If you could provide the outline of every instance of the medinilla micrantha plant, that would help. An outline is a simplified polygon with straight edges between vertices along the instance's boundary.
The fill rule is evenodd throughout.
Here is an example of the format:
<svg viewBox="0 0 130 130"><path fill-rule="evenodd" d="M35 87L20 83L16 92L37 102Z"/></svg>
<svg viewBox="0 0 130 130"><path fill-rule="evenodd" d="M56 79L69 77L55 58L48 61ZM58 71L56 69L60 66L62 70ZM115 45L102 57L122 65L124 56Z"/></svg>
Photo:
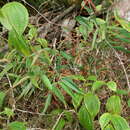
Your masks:
<svg viewBox="0 0 130 130"><path fill-rule="evenodd" d="M118 0L115 2L114 9L114 14L116 19L121 25L121 26L129 32L130 32L130 0Z"/></svg>
<svg viewBox="0 0 130 130"><path fill-rule="evenodd" d="M31 52L29 46L24 38L23 33L25 30L28 24L29 19L29 15L27 10L21 3L17 2L12 2L5 4L0 10L0 21L3 26L7 29L9 30L8 39L9 46L14 48L21 53L26 56L29 56Z"/></svg>

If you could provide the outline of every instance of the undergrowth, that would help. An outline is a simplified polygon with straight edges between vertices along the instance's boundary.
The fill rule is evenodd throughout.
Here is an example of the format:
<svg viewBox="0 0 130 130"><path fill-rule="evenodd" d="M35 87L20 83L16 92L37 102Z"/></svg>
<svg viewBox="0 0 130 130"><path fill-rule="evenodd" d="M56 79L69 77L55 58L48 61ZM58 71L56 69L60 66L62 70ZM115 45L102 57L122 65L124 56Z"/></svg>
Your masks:
<svg viewBox="0 0 130 130"><path fill-rule="evenodd" d="M101 2L96 1L96 8L99 12L99 15L95 14L93 9L87 6L84 6L84 14L75 17L76 23L75 27L70 32L65 26L63 29L67 36L66 35L56 41L52 39L40 37L38 33L38 28L34 23L34 25L29 22L29 16L27 8L23 4L16 2L10 2L2 7L0 11L0 21L3 26L2 28L1 35L0 66L0 129L17 130L35 129L70 130L100 130L98 129L107 130L130 130L130 85L129 81L130 77L129 75L130 71L129 48L130 38L129 29L116 15L110 13L110 11L104 10L102 12ZM4 46L8 43L9 49L5 49ZM113 19L114 15L117 19Z"/></svg>

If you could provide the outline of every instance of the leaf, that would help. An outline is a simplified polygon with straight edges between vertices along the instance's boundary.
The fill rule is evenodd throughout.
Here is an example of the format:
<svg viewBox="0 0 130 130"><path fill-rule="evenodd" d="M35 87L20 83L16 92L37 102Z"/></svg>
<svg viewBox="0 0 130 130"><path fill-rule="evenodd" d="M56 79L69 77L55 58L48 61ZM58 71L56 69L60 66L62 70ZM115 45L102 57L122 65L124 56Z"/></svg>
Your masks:
<svg viewBox="0 0 130 130"><path fill-rule="evenodd" d="M117 88L117 84L113 81L109 81L107 84L108 88L113 91L116 92Z"/></svg>
<svg viewBox="0 0 130 130"><path fill-rule="evenodd" d="M4 92L0 91L0 110L2 108L3 104L6 94Z"/></svg>
<svg viewBox="0 0 130 130"><path fill-rule="evenodd" d="M14 122L12 122L8 124L8 130L26 130L26 128L25 123L16 121Z"/></svg>
<svg viewBox="0 0 130 130"><path fill-rule="evenodd" d="M85 80L84 76L80 75L68 75L70 76L66 76L69 78L80 81L85 81Z"/></svg>
<svg viewBox="0 0 130 130"><path fill-rule="evenodd" d="M44 108L42 112L40 113L45 114L48 108L51 103L52 95L50 94L48 94L47 99L46 99Z"/></svg>
<svg viewBox="0 0 130 130"><path fill-rule="evenodd" d="M118 115L113 115L111 119L111 121L115 129L116 130L124 130L129 129L129 126L126 120L122 117Z"/></svg>
<svg viewBox="0 0 130 130"><path fill-rule="evenodd" d="M66 86L70 88L76 92L80 94L84 94L73 81L66 77L62 79L62 83L66 85Z"/></svg>
<svg viewBox="0 0 130 130"><path fill-rule="evenodd" d="M65 106L66 104L66 102L63 95L59 89L60 88L56 88L58 87L52 85L50 81L46 75L41 75L41 78L46 87L58 97L64 104Z"/></svg>
<svg viewBox="0 0 130 130"><path fill-rule="evenodd" d="M12 29L9 33L8 42L10 47L12 47L16 48L16 50L20 52L26 56L29 56L31 52L30 48L23 36L19 34L15 31L13 30Z"/></svg>
<svg viewBox="0 0 130 130"><path fill-rule="evenodd" d="M41 38L37 38L36 40L39 44L40 42L40 44L43 48L47 48L48 46L48 41L45 39Z"/></svg>
<svg viewBox="0 0 130 130"><path fill-rule="evenodd" d="M89 19L85 17L79 16L77 16L76 19L81 25L83 25L87 26L88 24Z"/></svg>
<svg viewBox="0 0 130 130"><path fill-rule="evenodd" d="M104 81L95 81L92 86L92 90L93 92L100 88L101 87L106 84Z"/></svg>
<svg viewBox="0 0 130 130"><path fill-rule="evenodd" d="M77 109L80 105L82 101L83 97L82 95L75 93L74 94L74 98L72 98L72 102L75 109Z"/></svg>
<svg viewBox="0 0 130 130"><path fill-rule="evenodd" d="M71 122L72 124L73 118L73 113L70 111L64 110L64 117L68 124L68 121L70 123Z"/></svg>
<svg viewBox="0 0 130 130"><path fill-rule="evenodd" d="M130 107L130 99L126 102L128 103L128 107Z"/></svg>
<svg viewBox="0 0 130 130"><path fill-rule="evenodd" d="M64 91L70 95L74 100L75 98L73 91L67 86L63 83L61 82L59 82L60 86L64 89Z"/></svg>
<svg viewBox="0 0 130 130"><path fill-rule="evenodd" d="M119 96L119 94L122 95L126 95L130 92L129 91L121 89L117 89L116 92Z"/></svg>
<svg viewBox="0 0 130 130"><path fill-rule="evenodd" d="M86 26L82 25L80 25L79 28L79 30L83 37L85 41L87 40L88 36L88 31Z"/></svg>
<svg viewBox="0 0 130 130"><path fill-rule="evenodd" d="M4 108L4 111L2 113L9 117L9 118L14 115L14 113L12 109L8 108Z"/></svg>
<svg viewBox="0 0 130 130"><path fill-rule="evenodd" d="M91 116L89 112L87 110L85 106L81 106L81 107L78 113L78 116L80 124L86 129L84 130L94 130L92 117Z"/></svg>
<svg viewBox="0 0 130 130"><path fill-rule="evenodd" d="M115 10L114 13L115 19L120 23L123 28L129 32L130 32L130 22L120 17L119 16L117 12L117 10Z"/></svg>
<svg viewBox="0 0 130 130"><path fill-rule="evenodd" d="M121 108L122 110L120 98L119 96L112 96L107 100L106 107L107 111L113 114L121 114Z"/></svg>
<svg viewBox="0 0 130 130"><path fill-rule="evenodd" d="M27 10L21 3L17 2L10 2L6 4L1 8L2 18L0 14L0 21L4 27L11 31L11 30L15 30L17 33L21 35L24 31L28 24L29 19L29 15Z"/></svg>
<svg viewBox="0 0 130 130"><path fill-rule="evenodd" d="M106 22L106 21L100 18L96 18L96 21L97 25L101 25L101 26L107 23Z"/></svg>
<svg viewBox="0 0 130 130"><path fill-rule="evenodd" d="M66 53L67 52L61 51L60 50L60 54L66 59L70 61L72 58L72 56L71 55Z"/></svg>
<svg viewBox="0 0 130 130"><path fill-rule="evenodd" d="M109 124L102 130L115 130L111 124Z"/></svg>
<svg viewBox="0 0 130 130"><path fill-rule="evenodd" d="M56 126L53 130L63 130L63 128L65 125L65 121L62 117L58 122Z"/></svg>
<svg viewBox="0 0 130 130"><path fill-rule="evenodd" d="M50 81L46 75L41 75L41 78L44 84L48 89L52 91L53 87Z"/></svg>
<svg viewBox="0 0 130 130"><path fill-rule="evenodd" d="M30 29L28 33L28 36L29 40L33 40L32 39L37 37L37 28L32 25L28 26L30 27Z"/></svg>
<svg viewBox="0 0 130 130"><path fill-rule="evenodd" d="M86 79L92 81L96 81L97 79L97 77L93 75L91 75Z"/></svg>
<svg viewBox="0 0 130 130"><path fill-rule="evenodd" d="M60 90L60 89L55 86L53 86L52 92L58 97L61 102L64 102L62 103L66 106L67 103L66 102L63 95Z"/></svg>
<svg viewBox="0 0 130 130"><path fill-rule="evenodd" d="M11 69L13 68L13 64L12 63L8 63L10 64L7 64L4 68L2 72L0 72L0 81L4 75Z"/></svg>
<svg viewBox="0 0 130 130"><path fill-rule="evenodd" d="M92 118L93 120L95 117L98 113L100 109L100 102L98 97L92 93L88 92L90 93L87 93L84 97L84 102L86 107Z"/></svg>
<svg viewBox="0 0 130 130"><path fill-rule="evenodd" d="M105 130L103 129L107 126L111 119L111 114L109 113L105 113L102 115L101 116L99 120L100 125L102 130Z"/></svg>

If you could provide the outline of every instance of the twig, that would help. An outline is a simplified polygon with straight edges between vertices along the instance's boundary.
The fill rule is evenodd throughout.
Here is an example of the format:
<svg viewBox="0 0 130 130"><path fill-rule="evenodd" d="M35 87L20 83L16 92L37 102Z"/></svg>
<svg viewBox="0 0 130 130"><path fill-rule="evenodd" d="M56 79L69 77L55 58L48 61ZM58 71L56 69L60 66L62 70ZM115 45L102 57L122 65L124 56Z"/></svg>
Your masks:
<svg viewBox="0 0 130 130"><path fill-rule="evenodd" d="M8 75L7 73L6 76L10 86L11 95L12 97L11 96L11 101L12 105L11 103L13 111L15 111L15 107L16 109L15 105L16 101L15 100L13 89L13 87Z"/></svg>
<svg viewBox="0 0 130 130"><path fill-rule="evenodd" d="M76 6L74 3L73 5L66 9L64 12L53 19L52 18L52 22L43 24L43 26L38 29L38 33L41 34L40 37L45 37L50 30L51 26L54 25L61 26L63 25L54 24L57 22L61 19L66 15L72 11Z"/></svg>

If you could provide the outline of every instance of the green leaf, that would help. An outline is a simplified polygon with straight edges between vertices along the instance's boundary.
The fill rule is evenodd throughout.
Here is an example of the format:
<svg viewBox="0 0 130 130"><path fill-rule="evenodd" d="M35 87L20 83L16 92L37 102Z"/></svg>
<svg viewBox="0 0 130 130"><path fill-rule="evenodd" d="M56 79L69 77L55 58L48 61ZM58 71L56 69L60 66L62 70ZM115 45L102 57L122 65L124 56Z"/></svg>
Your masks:
<svg viewBox="0 0 130 130"><path fill-rule="evenodd" d="M41 75L41 78L45 86L59 98L64 104L65 106L66 104L66 102L63 95L59 89L60 88L56 88L58 87L52 85L50 81L46 75Z"/></svg>
<svg viewBox="0 0 130 130"><path fill-rule="evenodd" d="M87 110L85 106L81 106L81 107L78 113L78 116L80 124L84 127L85 130L94 130L92 117L91 116L89 112Z"/></svg>
<svg viewBox="0 0 130 130"><path fill-rule="evenodd" d="M47 48L48 46L48 41L45 39L41 38L37 38L36 40L39 44L40 42L40 44L43 48Z"/></svg>
<svg viewBox="0 0 130 130"><path fill-rule="evenodd" d="M120 98L119 96L112 96L107 100L106 107L107 111L113 114L121 114L121 108L122 110Z"/></svg>
<svg viewBox="0 0 130 130"><path fill-rule="evenodd" d="M70 61L72 58L72 56L71 55L66 53L67 52L61 51L60 50L60 54L66 59Z"/></svg>
<svg viewBox="0 0 130 130"><path fill-rule="evenodd" d="M14 111L13 113L12 109L8 108L4 108L4 111L2 113L8 116L9 118L14 115Z"/></svg>
<svg viewBox="0 0 130 130"><path fill-rule="evenodd" d="M56 126L53 130L63 130L63 128L65 125L65 121L62 117L58 122Z"/></svg>
<svg viewBox="0 0 130 130"><path fill-rule="evenodd" d="M80 105L82 101L83 97L82 95L75 93L74 94L74 98L72 98L72 102L75 109L77 109Z"/></svg>
<svg viewBox="0 0 130 130"><path fill-rule="evenodd" d="M85 17L79 16L77 16L76 19L81 25L87 26L89 19Z"/></svg>
<svg viewBox="0 0 130 130"><path fill-rule="evenodd" d="M0 81L4 75L11 69L13 68L13 64L12 63L8 63L10 64L7 64L4 68L2 72L0 72Z"/></svg>
<svg viewBox="0 0 130 130"><path fill-rule="evenodd" d="M66 86L70 88L76 92L80 94L84 94L78 87L72 80L66 77L62 79L62 83L66 85Z"/></svg>
<svg viewBox="0 0 130 130"><path fill-rule="evenodd" d="M55 86L53 86L52 92L58 97L61 102L64 102L62 103L66 106L67 103L66 102L63 95L60 90L60 89Z"/></svg>
<svg viewBox="0 0 130 130"><path fill-rule="evenodd" d="M12 122L8 124L8 130L26 130L26 128L25 123L16 121L14 122Z"/></svg>
<svg viewBox="0 0 130 130"><path fill-rule="evenodd" d="M79 30L83 37L85 41L87 40L88 36L88 30L86 26L82 25L80 25L79 28Z"/></svg>
<svg viewBox="0 0 130 130"><path fill-rule="evenodd" d="M67 122L68 124L68 122L72 122L73 120L73 113L70 111L64 110L64 117Z"/></svg>
<svg viewBox="0 0 130 130"><path fill-rule="evenodd" d="M22 35L21 33L21 35L16 32L17 31L11 30L9 33L8 42L10 47L12 47L16 48L16 50L20 52L26 56L29 56L31 51L29 46L26 41Z"/></svg>
<svg viewBox="0 0 130 130"><path fill-rule="evenodd" d="M113 115L111 119L111 121L115 129L116 130L124 130L129 129L129 126L126 120L122 117L118 115Z"/></svg>
<svg viewBox="0 0 130 130"><path fill-rule="evenodd" d="M109 124L102 130L115 130L111 124Z"/></svg>
<svg viewBox="0 0 130 130"><path fill-rule="evenodd" d="M128 103L128 107L130 107L130 99L126 102Z"/></svg>
<svg viewBox="0 0 130 130"><path fill-rule="evenodd" d="M46 99L44 108L42 112L40 113L45 114L48 108L51 103L52 95L50 94L48 94L47 99Z"/></svg>
<svg viewBox="0 0 130 130"><path fill-rule="evenodd" d="M68 75L70 76L66 76L69 78L80 81L85 81L85 80L84 76L80 75Z"/></svg>
<svg viewBox="0 0 130 130"><path fill-rule="evenodd" d="M30 27L30 29L28 33L28 36L29 40L33 40L32 39L37 37L37 28L32 25L28 26Z"/></svg>
<svg viewBox="0 0 130 130"><path fill-rule="evenodd" d="M100 18L96 18L96 21L97 25L102 25L106 24L106 21Z"/></svg>
<svg viewBox="0 0 130 130"><path fill-rule="evenodd" d="M117 89L116 92L118 94L122 95L126 95L130 92L129 91L121 89Z"/></svg>
<svg viewBox="0 0 130 130"><path fill-rule="evenodd" d="M61 82L59 82L60 86L64 89L64 91L70 95L74 100L75 98L73 91L67 86L63 83Z"/></svg>
<svg viewBox="0 0 130 130"><path fill-rule="evenodd" d="M95 117L98 113L100 109L100 102L98 97L92 93L88 92L90 93L87 93L84 97L84 102L86 107L92 118L93 120Z"/></svg>
<svg viewBox="0 0 130 130"><path fill-rule="evenodd" d="M6 4L1 8L2 18L0 14L0 21L5 28L6 28L11 31L11 30L15 30L17 33L21 35L24 31L28 24L29 18L28 12L27 10L21 3L17 2L10 2Z"/></svg>
<svg viewBox="0 0 130 130"><path fill-rule="evenodd" d="M100 88L101 87L106 84L104 81L95 81L92 86L92 90L93 92Z"/></svg>
<svg viewBox="0 0 130 130"><path fill-rule="evenodd" d="M113 91L116 92L117 88L117 84L113 81L109 81L107 84L108 88Z"/></svg>
<svg viewBox="0 0 130 130"><path fill-rule="evenodd" d="M120 23L123 28L129 32L130 32L130 25L129 21L126 20L120 17L119 16L117 10L115 10L114 13L115 19Z"/></svg>
<svg viewBox="0 0 130 130"><path fill-rule="evenodd" d="M109 113L105 113L102 115L101 116L99 120L100 125L102 130L104 130L104 129L109 123L111 119L111 114Z"/></svg>
<svg viewBox="0 0 130 130"><path fill-rule="evenodd" d="M97 77L93 75L91 75L86 79L92 81L96 81L97 79Z"/></svg>
<svg viewBox="0 0 130 130"><path fill-rule="evenodd" d="M50 81L46 75L41 75L41 78L44 84L48 89L52 91L53 87Z"/></svg>
<svg viewBox="0 0 130 130"><path fill-rule="evenodd" d="M0 91L0 109L1 109L6 95L4 92Z"/></svg>

